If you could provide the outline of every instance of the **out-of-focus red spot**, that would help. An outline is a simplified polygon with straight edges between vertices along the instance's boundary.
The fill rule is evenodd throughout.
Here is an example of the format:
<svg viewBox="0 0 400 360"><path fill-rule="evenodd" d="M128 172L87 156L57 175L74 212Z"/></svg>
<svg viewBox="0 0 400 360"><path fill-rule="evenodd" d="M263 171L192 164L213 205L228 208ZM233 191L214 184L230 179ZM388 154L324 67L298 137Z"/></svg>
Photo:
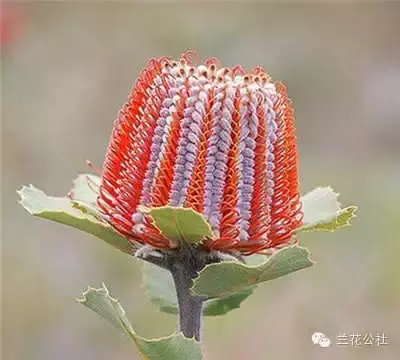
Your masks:
<svg viewBox="0 0 400 360"><path fill-rule="evenodd" d="M3 48L7 46L17 39L21 32L23 21L22 11L19 7L12 5L1 3L0 16L0 39L1 47Z"/></svg>

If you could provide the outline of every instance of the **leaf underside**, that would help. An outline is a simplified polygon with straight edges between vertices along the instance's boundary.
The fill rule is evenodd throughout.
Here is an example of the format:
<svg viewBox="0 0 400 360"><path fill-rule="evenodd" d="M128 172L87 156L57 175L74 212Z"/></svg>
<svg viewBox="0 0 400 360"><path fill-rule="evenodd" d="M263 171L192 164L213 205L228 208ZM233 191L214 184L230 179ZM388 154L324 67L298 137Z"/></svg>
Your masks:
<svg viewBox="0 0 400 360"><path fill-rule="evenodd" d="M76 179L73 182L73 186L70 192L70 197L74 200L87 204L91 205L96 206L97 200L98 194L99 196L100 177L96 175L85 173L78 175Z"/></svg>
<svg viewBox="0 0 400 360"><path fill-rule="evenodd" d="M21 198L20 203L30 214L75 228L93 235L126 253L133 254L136 249L135 245L117 232L103 220L97 205L97 200L100 183L100 178L92 174L79 174L74 181L69 197L51 197L33 186L24 186L18 192ZM337 199L338 195L329 187L318 187L302 197L303 210L304 214L303 225L296 232L317 231L333 231L339 228L349 225L357 210L356 206L341 207ZM184 242L195 246L201 243L204 239L213 237L210 225L206 221L203 215L190 208L164 206L157 208L151 208L139 207L142 211L146 213L153 219L154 223L166 237L173 241Z"/></svg>
<svg viewBox="0 0 400 360"><path fill-rule="evenodd" d="M171 314L177 314L178 310L177 299L173 279L170 273L166 270L148 263L143 263L142 268L142 277L144 285L152 303L158 307L160 311ZM240 307L241 303L253 293L253 289L249 288L239 292L231 294L225 297L212 299L205 302L203 309L203 316L217 316L224 315L231 311Z"/></svg>
<svg viewBox="0 0 400 360"><path fill-rule="evenodd" d="M207 265L194 280L192 291L195 295L211 297L223 297L247 289L260 283L268 281L314 265L309 256L309 251L305 248L295 245L283 248L267 258L267 260L260 265L253 266L244 264L237 262L225 262Z"/></svg>
<svg viewBox="0 0 400 360"><path fill-rule="evenodd" d="M32 185L24 187L18 192L21 198L20 203L31 215L66 225L80 230L95 236L126 253L133 254L135 250L135 246L124 237L118 233L109 225L95 217L90 211L85 211L84 205L79 205L80 203L75 202L66 197L55 197L47 196L43 191L39 190Z"/></svg>
<svg viewBox="0 0 400 360"><path fill-rule="evenodd" d="M317 187L302 197L303 212L304 214L302 227L296 231L334 231L340 228L350 225L350 221L356 216L357 206L349 206L342 209L338 199L338 194L333 191L331 187Z"/></svg>
<svg viewBox="0 0 400 360"><path fill-rule="evenodd" d="M135 343L140 354L143 359L156 360L187 360L185 359L202 360L200 344L193 339L189 339L185 337L180 333L157 339L147 339L137 335L129 321L124 310L118 301L112 297L104 284L100 289L90 288L84 292L82 296L78 301L108 321L125 334Z"/></svg>

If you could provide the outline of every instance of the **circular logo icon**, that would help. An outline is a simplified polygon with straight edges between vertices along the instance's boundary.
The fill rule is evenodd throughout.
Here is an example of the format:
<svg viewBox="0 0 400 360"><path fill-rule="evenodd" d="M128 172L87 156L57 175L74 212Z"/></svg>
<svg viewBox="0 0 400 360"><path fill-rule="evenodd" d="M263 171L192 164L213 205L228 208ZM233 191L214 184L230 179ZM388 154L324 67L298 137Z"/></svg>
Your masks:
<svg viewBox="0 0 400 360"><path fill-rule="evenodd" d="M321 347L326 348L330 346L331 342L329 338L324 334L320 332L314 332L311 337L312 341L315 345L319 345Z"/></svg>

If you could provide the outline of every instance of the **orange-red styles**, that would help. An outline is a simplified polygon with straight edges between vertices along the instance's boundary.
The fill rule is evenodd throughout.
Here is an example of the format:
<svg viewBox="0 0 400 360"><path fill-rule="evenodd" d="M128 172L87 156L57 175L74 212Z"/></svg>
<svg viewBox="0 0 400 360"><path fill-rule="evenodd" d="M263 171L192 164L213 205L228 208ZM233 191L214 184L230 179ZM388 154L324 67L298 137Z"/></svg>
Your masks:
<svg viewBox="0 0 400 360"><path fill-rule="evenodd" d="M205 241L202 247L227 252L235 250L245 255L284 245L290 241L294 230L301 225L302 215L298 183L297 153L293 110L285 88L281 83L273 83L261 67L257 67L247 74L241 66L229 68L220 67L217 59L210 59L200 66L192 63L193 52L187 51L177 62L165 57L151 60L138 78L114 125L103 168L98 205L112 226L130 239L159 248L169 248L171 244L138 209L139 205L158 207L168 205L178 207L190 207L203 214L213 229L213 238Z"/></svg>

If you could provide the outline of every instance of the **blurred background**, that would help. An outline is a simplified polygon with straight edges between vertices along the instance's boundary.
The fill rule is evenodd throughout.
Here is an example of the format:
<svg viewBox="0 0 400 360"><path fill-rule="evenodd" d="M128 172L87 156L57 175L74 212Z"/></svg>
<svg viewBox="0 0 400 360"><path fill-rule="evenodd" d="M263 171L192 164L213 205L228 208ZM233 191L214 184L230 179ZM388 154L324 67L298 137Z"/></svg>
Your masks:
<svg viewBox="0 0 400 360"><path fill-rule="evenodd" d="M98 286L104 281L125 307L137 331L143 336L161 336L173 332L175 316L160 313L148 301L140 284L139 262L83 233L29 216L17 203L16 189L30 182L50 194L65 195L77 173L88 171L84 160L89 159L101 166L114 118L141 69L150 57L165 55L175 57L187 49L197 49L203 58L217 56L224 65L242 64L248 69L262 64L275 80L284 80L295 105L299 146L302 192L328 183L341 193L341 202L359 204L360 210L353 227L333 233L308 234L299 241L310 248L317 266L261 286L241 307L223 318L206 318L204 328L204 351L208 360L231 359L396 359L400 351L400 268L399 264L400 182L400 3L370 4L252 4L229 2L215 4L173 3L126 4L128 3L84 3L48 3L4 4L2 23L2 91L3 111L2 150L3 157L2 194L3 355L6 360L138 359L134 346L104 321L73 300L89 285ZM384 346L336 347L335 340L340 333L385 333L389 344ZM333 344L328 350L312 345L311 334L320 330L332 339Z"/></svg>

